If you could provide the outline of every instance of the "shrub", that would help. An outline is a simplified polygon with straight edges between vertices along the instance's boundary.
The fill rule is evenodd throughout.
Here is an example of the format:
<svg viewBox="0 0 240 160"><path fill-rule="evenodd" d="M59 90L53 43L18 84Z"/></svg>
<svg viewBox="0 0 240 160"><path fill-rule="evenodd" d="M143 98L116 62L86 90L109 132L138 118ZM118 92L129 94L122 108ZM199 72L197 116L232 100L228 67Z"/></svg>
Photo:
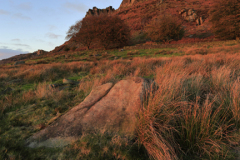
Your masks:
<svg viewBox="0 0 240 160"><path fill-rule="evenodd" d="M67 33L66 39L71 39L82 44L89 49L90 47L90 46L95 38L96 34L95 26L95 22L97 17L89 16L90 17L85 17L83 20L79 21L77 21L75 25L72 25L69 29Z"/></svg>
<svg viewBox="0 0 240 160"><path fill-rule="evenodd" d="M145 32L139 31L141 32L136 32L133 34L132 35L131 40L131 44L136 44L145 43L148 39L147 33Z"/></svg>
<svg viewBox="0 0 240 160"><path fill-rule="evenodd" d="M129 43L130 35L130 30L123 20L121 20L118 16L101 15L99 16L91 16L85 17L82 21L78 21L75 25L71 26L67 34L66 39L74 38L72 39L81 43L89 49L89 48L92 43L92 42L96 42L96 44L100 45L106 49L110 48L121 47L125 46Z"/></svg>
<svg viewBox="0 0 240 160"><path fill-rule="evenodd" d="M237 39L235 38L240 37L240 0L216 0L216 2L212 9L211 11L210 9L210 22L212 22L212 26L211 30L212 30L216 37L222 40Z"/></svg>
<svg viewBox="0 0 240 160"><path fill-rule="evenodd" d="M71 49L67 46L65 46L64 48L64 52L65 50L66 52L70 50Z"/></svg>
<svg viewBox="0 0 240 160"><path fill-rule="evenodd" d="M172 40L180 40L184 35L184 30L182 27L181 23L175 18L169 15L170 16L165 16L163 15L151 21L145 28L148 35L151 39L151 40L155 41L168 42Z"/></svg>
<svg viewBox="0 0 240 160"><path fill-rule="evenodd" d="M97 38L99 41L100 45L107 49L111 47L122 47L128 44L129 43L130 35L130 30L123 20L122 20L117 16L108 16L102 15L97 18L97 24L96 22L97 30Z"/></svg>

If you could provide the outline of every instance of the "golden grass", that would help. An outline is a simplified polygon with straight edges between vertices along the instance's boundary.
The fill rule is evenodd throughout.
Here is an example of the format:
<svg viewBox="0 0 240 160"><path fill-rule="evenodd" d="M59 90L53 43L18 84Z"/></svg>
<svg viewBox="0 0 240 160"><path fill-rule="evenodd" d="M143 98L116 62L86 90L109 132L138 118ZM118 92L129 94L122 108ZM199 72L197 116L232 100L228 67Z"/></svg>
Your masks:
<svg viewBox="0 0 240 160"><path fill-rule="evenodd" d="M40 99L44 98L48 98L46 97L53 95L53 89L49 87L49 85L45 82L38 84L36 88L35 93L36 97Z"/></svg>
<svg viewBox="0 0 240 160"><path fill-rule="evenodd" d="M178 159L180 155L203 157L211 159L217 159L230 156L229 150L232 144L238 144L240 136L232 133L238 131L239 121L239 103L240 93L239 74L240 68L236 61L239 61L239 54L228 55L226 54L216 54L218 55L194 56L186 56L178 58L173 58L161 66L155 68L156 76L155 80L159 87L154 96L150 97L147 105L140 113L139 118L139 122L137 130L140 141L145 147L151 157L158 160L173 159Z"/></svg>

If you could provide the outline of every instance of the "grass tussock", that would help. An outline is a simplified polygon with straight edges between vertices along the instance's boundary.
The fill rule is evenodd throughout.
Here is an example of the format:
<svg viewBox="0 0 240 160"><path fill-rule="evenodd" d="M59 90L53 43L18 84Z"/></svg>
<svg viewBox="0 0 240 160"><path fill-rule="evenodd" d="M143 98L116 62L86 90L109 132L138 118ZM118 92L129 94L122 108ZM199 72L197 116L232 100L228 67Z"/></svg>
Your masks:
<svg viewBox="0 0 240 160"><path fill-rule="evenodd" d="M234 155L230 149L239 143L238 127L239 123L239 85L239 66L223 65L219 66L218 61L212 59L215 55L205 57L200 57L203 59L198 59L198 57L194 57L195 59L188 57L172 61L160 67L156 67L156 78L155 80L159 87L156 93L149 98L148 102L140 113L139 117L138 132L138 136L140 141L144 146L152 158L160 160L171 159L187 159L191 157L195 159L233 159ZM227 54L222 61L226 62L230 60ZM238 55L236 53L235 58L238 59ZM236 60L232 59L233 64Z"/></svg>

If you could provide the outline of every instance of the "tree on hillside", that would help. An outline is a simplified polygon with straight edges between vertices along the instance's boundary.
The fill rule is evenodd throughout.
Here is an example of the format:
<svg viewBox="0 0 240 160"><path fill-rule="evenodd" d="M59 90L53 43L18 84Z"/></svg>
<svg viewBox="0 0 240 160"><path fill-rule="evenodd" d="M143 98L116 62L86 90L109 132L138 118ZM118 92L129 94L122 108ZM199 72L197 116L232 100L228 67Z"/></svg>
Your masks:
<svg viewBox="0 0 240 160"><path fill-rule="evenodd" d="M82 44L88 48L88 50L93 42L100 45L106 49L113 47L121 47L128 44L130 37L130 30L128 26L117 16L110 15L101 15L99 16L91 16L85 17L82 21L78 21L75 25L71 26L68 32L67 33L66 39L71 39L76 41Z"/></svg>
<svg viewBox="0 0 240 160"><path fill-rule="evenodd" d="M82 44L87 47L88 50L90 47L90 46L96 37L96 30L95 25L96 17L92 16L88 16L90 17L86 17L82 20L75 23L77 24L71 26L68 31L67 34L66 39L71 39Z"/></svg>
<svg viewBox="0 0 240 160"><path fill-rule="evenodd" d="M216 0L215 4L211 10L210 11L210 22L212 22L212 26L211 30L212 30L216 37L222 40L226 40L235 39L238 37L240 37L240 0Z"/></svg>
<svg viewBox="0 0 240 160"><path fill-rule="evenodd" d="M157 18L152 20L148 25L146 25L145 29L148 35L151 39L151 40L155 41L168 42L172 40L180 40L184 35L184 30L181 24L178 20L178 19L173 17L170 15L162 15Z"/></svg>
<svg viewBox="0 0 240 160"><path fill-rule="evenodd" d="M128 44L130 39L130 30L123 20L121 20L119 16L113 15L109 16L105 15L101 15L100 17L99 15L96 23L97 29L97 39L98 39L101 46L102 46L106 49L113 47L122 47Z"/></svg>

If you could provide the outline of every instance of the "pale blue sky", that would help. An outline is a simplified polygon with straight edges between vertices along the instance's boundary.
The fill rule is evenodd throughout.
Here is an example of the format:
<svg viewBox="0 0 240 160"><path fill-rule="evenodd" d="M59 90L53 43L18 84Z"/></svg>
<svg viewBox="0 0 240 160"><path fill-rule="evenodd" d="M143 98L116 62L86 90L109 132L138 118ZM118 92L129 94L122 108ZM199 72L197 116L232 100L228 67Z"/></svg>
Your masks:
<svg viewBox="0 0 240 160"><path fill-rule="evenodd" d="M30 53L35 51L41 49L48 51L52 50L56 47L64 43L65 39L66 33L71 25L72 25L77 21L83 18L89 8L93 8L95 6L99 8L105 8L111 6L116 9L119 7L122 0L55 0L0 0L0 60L6 58L10 57L17 54L26 53Z"/></svg>

